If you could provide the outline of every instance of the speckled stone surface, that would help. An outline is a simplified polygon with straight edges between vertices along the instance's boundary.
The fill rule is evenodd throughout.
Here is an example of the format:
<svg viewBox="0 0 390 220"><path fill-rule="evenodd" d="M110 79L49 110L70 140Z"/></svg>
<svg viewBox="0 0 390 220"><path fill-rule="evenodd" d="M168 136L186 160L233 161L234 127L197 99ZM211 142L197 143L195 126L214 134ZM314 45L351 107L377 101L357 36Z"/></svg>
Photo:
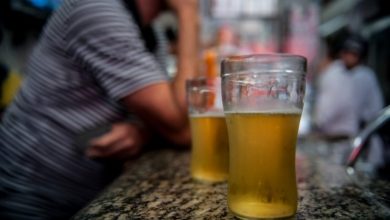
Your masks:
<svg viewBox="0 0 390 220"><path fill-rule="evenodd" d="M116 219L120 220L131 219L235 219L228 211L226 198L227 190L227 183L221 183L209 184L193 181L189 174L189 169L190 156L189 152L179 152L171 150L161 150L147 153L140 158L128 164L125 172L99 196L73 217L78 220L89 219ZM390 219L390 210L384 205L390 194L390 183L379 181L370 181L365 178L349 177L341 166L329 164L326 160L298 153L297 160L297 174L299 194L299 205L296 219Z"/></svg>

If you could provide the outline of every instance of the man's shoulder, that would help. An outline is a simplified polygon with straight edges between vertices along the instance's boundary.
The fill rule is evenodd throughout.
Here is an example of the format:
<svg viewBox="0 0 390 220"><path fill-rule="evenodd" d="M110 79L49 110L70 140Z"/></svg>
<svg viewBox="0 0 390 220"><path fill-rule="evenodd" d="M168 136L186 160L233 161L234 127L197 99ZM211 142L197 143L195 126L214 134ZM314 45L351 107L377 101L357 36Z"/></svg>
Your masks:
<svg viewBox="0 0 390 220"><path fill-rule="evenodd" d="M359 65L357 68L358 71L364 74L375 74L373 70L373 69L366 65Z"/></svg>
<svg viewBox="0 0 390 220"><path fill-rule="evenodd" d="M111 5L120 4L122 3L122 0L67 0L69 1L64 1L73 4L75 4L79 6L81 5L96 4L107 4Z"/></svg>
<svg viewBox="0 0 390 220"><path fill-rule="evenodd" d="M338 74L343 71L344 67L341 61L340 60L336 60L329 64L329 65L324 72L324 73L331 74L331 75L334 74Z"/></svg>
<svg viewBox="0 0 390 220"><path fill-rule="evenodd" d="M121 0L73 0L74 4L72 8L68 22L70 29L70 34L76 35L81 33L100 34L106 34L124 31L128 32L130 30L134 29L134 22L130 13L124 4Z"/></svg>
<svg viewBox="0 0 390 220"><path fill-rule="evenodd" d="M355 70L354 69L356 75L360 78L371 79L375 79L375 72L369 67L365 65L360 65L356 67Z"/></svg>
<svg viewBox="0 0 390 220"><path fill-rule="evenodd" d="M104 17L107 16L117 15L124 14L124 7L121 0L65 0L61 5L61 7L52 14L50 21L54 21L47 24L56 25L62 22L63 24L71 25L71 24L80 22L80 20L87 18L95 18L89 20L97 20L101 22L105 20Z"/></svg>
<svg viewBox="0 0 390 220"><path fill-rule="evenodd" d="M74 6L73 7L74 10L88 10L92 9L97 10L101 9L108 10L122 10L124 7L123 1L119 0L69 0L69 3Z"/></svg>
<svg viewBox="0 0 390 220"><path fill-rule="evenodd" d="M365 87L369 88L376 87L378 83L376 75L374 71L369 67L364 65L360 65L354 69L353 76L353 80L357 86L358 84L360 88Z"/></svg>
<svg viewBox="0 0 390 220"><path fill-rule="evenodd" d="M321 78L322 78L325 80L329 80L333 81L335 79L333 78L338 78L342 75L344 68L342 63L338 60L336 60L331 63L323 73Z"/></svg>

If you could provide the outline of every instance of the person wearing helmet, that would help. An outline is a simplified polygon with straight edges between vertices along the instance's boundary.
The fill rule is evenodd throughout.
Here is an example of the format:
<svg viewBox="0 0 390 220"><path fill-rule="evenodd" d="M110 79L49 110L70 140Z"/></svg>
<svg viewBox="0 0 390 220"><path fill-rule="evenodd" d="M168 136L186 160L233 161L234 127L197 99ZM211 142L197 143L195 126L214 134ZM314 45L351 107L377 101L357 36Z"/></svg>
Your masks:
<svg viewBox="0 0 390 220"><path fill-rule="evenodd" d="M334 156L336 162L340 163L344 160L349 146L347 140L357 134L362 125L371 120L383 107L383 97L375 75L372 69L365 65L363 61L367 50L366 42L358 36L353 35L346 38L342 46L340 54L340 59L333 61L320 76L318 87L318 94L315 107L315 122L319 132L330 139L345 140L344 143L336 147ZM378 149L371 152L372 163L379 165L383 162L380 156L377 155L380 150L380 141L376 137L372 141L375 146L370 149Z"/></svg>

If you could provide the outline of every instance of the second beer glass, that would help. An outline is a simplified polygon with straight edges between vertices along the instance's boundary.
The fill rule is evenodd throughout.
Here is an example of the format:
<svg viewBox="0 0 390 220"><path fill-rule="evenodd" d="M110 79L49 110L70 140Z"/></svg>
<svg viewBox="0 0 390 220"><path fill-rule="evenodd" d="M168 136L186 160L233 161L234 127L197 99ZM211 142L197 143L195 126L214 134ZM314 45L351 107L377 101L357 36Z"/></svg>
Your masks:
<svg viewBox="0 0 390 220"><path fill-rule="evenodd" d="M226 58L222 63L222 85L223 101L229 136L229 160L228 205L231 212L238 217L251 219L274 218L283 218L293 216L297 209L297 189L295 175L295 148L299 123L303 102L305 83L306 59L300 56L275 54L273 55L264 55L242 56Z"/></svg>
<svg viewBox="0 0 390 220"><path fill-rule="evenodd" d="M228 173L228 141L226 124L222 106L220 82L219 78L205 79L207 78L199 78L187 81L187 98L189 107L191 132L192 136L192 149L191 170L191 174L194 179L202 181L211 182L223 181L227 179Z"/></svg>

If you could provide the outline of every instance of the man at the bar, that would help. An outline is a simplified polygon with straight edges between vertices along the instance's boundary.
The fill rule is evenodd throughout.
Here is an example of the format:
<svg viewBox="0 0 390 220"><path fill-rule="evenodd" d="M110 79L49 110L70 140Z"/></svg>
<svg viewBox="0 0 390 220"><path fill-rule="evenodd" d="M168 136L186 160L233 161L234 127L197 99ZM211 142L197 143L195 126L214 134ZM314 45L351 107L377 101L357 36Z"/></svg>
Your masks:
<svg viewBox="0 0 390 220"><path fill-rule="evenodd" d="M123 161L137 154L150 138L155 135L161 137L173 145L186 146L190 140L185 101L185 80L196 75L196 0L65 0L62 5L52 16L47 23L26 67L26 77L20 91L12 104L5 113L0 126L0 219L67 219L96 195L112 178L112 174L107 164L106 160ZM169 81L154 55L156 44L150 27L153 20L162 12L168 9L172 10L177 14L179 25L178 56L178 71L173 80ZM107 133L89 140L86 149L81 148L77 142L79 135L108 124L112 127ZM129 112L134 113L141 123L124 122Z"/></svg>

